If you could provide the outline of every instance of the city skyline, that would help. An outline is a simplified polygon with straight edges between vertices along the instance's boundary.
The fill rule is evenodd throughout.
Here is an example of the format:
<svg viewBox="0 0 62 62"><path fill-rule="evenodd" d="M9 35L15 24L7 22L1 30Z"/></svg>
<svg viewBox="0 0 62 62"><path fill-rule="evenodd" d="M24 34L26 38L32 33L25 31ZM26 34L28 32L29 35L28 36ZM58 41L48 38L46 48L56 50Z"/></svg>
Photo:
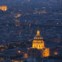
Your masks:
<svg viewBox="0 0 62 62"><path fill-rule="evenodd" d="M23 62L42 62L40 61L46 62L44 61L51 62L60 62L61 60L62 59L58 60L56 60L62 57L62 6L61 8L62 4L62 0L0 0L0 59L1 59L0 61L7 62L7 61L12 62L17 62L15 61L20 62L20 61ZM42 57L44 56L47 58ZM37 35L36 33L37 31Z"/></svg>

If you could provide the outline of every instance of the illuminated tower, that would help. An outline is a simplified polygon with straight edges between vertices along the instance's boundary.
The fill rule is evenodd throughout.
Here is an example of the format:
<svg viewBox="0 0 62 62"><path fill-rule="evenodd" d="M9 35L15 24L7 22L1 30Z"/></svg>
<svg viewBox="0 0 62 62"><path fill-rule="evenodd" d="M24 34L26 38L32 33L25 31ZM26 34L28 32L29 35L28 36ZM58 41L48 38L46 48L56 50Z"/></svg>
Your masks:
<svg viewBox="0 0 62 62"><path fill-rule="evenodd" d="M36 36L35 36L32 44L32 48L35 48L40 50L45 48L44 42L42 37L40 35L40 31L38 29L37 32Z"/></svg>

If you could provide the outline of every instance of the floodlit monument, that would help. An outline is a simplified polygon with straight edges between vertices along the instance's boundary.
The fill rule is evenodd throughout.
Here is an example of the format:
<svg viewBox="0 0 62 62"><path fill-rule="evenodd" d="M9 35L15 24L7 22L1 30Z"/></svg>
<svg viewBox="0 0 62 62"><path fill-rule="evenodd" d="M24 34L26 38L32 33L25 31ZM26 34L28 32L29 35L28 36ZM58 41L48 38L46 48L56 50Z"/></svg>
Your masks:
<svg viewBox="0 0 62 62"><path fill-rule="evenodd" d="M50 56L50 52L49 48L46 48L45 45L43 38L43 36L42 38L39 30L37 30L36 36L34 38L32 43L32 47L33 49L37 49L41 51L42 51L42 57L46 57Z"/></svg>
<svg viewBox="0 0 62 62"><path fill-rule="evenodd" d="M40 35L40 31L38 29L36 36L35 36L32 44L32 48L41 49L45 48L44 41L42 37Z"/></svg>

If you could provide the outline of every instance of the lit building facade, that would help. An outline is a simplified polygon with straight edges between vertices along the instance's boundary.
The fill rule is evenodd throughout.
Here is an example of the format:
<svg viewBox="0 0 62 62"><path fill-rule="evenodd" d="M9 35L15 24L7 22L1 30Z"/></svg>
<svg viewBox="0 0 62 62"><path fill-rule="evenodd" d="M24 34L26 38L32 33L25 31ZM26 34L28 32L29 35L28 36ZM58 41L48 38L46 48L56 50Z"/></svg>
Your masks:
<svg viewBox="0 0 62 62"><path fill-rule="evenodd" d="M50 49L45 47L45 43L44 42L43 37L41 37L40 32L38 29L36 36L35 36L33 41L32 44L32 48L37 49L43 52L41 53L42 57L46 57L50 56Z"/></svg>
<svg viewBox="0 0 62 62"><path fill-rule="evenodd" d="M50 49L48 48L46 48L42 50L42 57L46 57L50 56Z"/></svg>
<svg viewBox="0 0 62 62"><path fill-rule="evenodd" d="M45 48L44 42L42 37L40 35L40 31L38 29L36 36L35 36L32 44L32 48L40 49L40 50L44 48Z"/></svg>

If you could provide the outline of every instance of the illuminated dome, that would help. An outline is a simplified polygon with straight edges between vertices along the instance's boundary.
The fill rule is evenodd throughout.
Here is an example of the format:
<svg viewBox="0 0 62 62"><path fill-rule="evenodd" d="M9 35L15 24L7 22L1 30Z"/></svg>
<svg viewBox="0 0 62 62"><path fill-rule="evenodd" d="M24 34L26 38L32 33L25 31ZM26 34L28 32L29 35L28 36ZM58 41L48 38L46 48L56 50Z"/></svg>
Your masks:
<svg viewBox="0 0 62 62"><path fill-rule="evenodd" d="M43 37L41 37L40 32L38 29L37 32L36 36L35 36L32 44L32 48L41 49L45 48Z"/></svg>

